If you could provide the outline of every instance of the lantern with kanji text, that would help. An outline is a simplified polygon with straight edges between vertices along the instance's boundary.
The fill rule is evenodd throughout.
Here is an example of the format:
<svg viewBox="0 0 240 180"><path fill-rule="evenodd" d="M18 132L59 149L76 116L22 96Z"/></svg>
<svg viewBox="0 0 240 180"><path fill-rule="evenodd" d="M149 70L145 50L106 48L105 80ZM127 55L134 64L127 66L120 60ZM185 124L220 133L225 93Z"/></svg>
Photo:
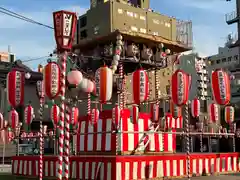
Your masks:
<svg viewBox="0 0 240 180"><path fill-rule="evenodd" d="M231 124L234 120L234 115L235 111L233 106L226 106L225 109L225 119L226 123Z"/></svg>
<svg viewBox="0 0 240 180"><path fill-rule="evenodd" d="M133 72L132 77L132 85L133 101L135 104L139 104L147 100L149 93L149 81L148 76L145 70L141 69L137 70L138 71Z"/></svg>
<svg viewBox="0 0 240 180"><path fill-rule="evenodd" d="M182 106L186 104L188 100L189 95L190 79L191 79L189 75L183 71L179 69L177 71L176 70L172 76L171 85L171 94L172 100L176 106Z"/></svg>
<svg viewBox="0 0 240 180"><path fill-rule="evenodd" d="M54 33L58 51L62 51L71 50L75 34L77 23L77 18L76 13L74 13L66 11L58 11L53 13L54 25Z"/></svg>
<svg viewBox="0 0 240 180"><path fill-rule="evenodd" d="M44 75L44 83L46 96L50 99L53 99L58 96L58 95L60 91L61 84L60 83L60 69L59 65L55 62L50 62L45 66Z"/></svg>
<svg viewBox="0 0 240 180"><path fill-rule="evenodd" d="M36 91L37 93L38 98L43 98L45 93L44 90L44 81L37 81Z"/></svg>
<svg viewBox="0 0 240 180"><path fill-rule="evenodd" d="M227 105L230 101L231 96L230 87L230 79L228 73L222 70L223 69L218 69L213 72L211 76L211 81L213 96L216 103L220 105Z"/></svg>
<svg viewBox="0 0 240 180"><path fill-rule="evenodd" d="M32 122L32 121L34 118L34 110L32 106L30 105L29 104L26 108L25 106L24 115L25 124L29 126Z"/></svg>
<svg viewBox="0 0 240 180"><path fill-rule="evenodd" d="M55 103L51 108L51 119L54 126L55 127L56 127L59 121L59 116L60 110L59 105L58 107Z"/></svg>
<svg viewBox="0 0 240 180"><path fill-rule="evenodd" d="M196 98L194 98L191 102L191 111L192 117L197 118L195 117L199 117L200 113L200 100Z"/></svg>
<svg viewBox="0 0 240 180"><path fill-rule="evenodd" d="M10 72L9 72L7 76L7 95L9 104L14 108L18 106L23 105L24 101L24 83L25 77L23 73L19 71L14 70Z"/></svg>
<svg viewBox="0 0 240 180"><path fill-rule="evenodd" d="M110 100L112 96L113 82L113 73L111 69L106 66L102 67L101 67L96 71L95 76L96 93L99 98L99 99L101 103L105 103Z"/></svg>
<svg viewBox="0 0 240 180"><path fill-rule="evenodd" d="M209 111L208 109L209 115L209 123L215 123L219 121L219 105L215 104L216 103L211 103L209 106Z"/></svg>

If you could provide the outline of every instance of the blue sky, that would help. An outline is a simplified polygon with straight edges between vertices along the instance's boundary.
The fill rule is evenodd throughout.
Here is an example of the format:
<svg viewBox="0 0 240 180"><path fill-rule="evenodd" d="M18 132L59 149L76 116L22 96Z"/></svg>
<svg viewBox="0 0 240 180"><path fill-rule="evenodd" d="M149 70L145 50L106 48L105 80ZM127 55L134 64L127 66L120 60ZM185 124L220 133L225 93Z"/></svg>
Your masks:
<svg viewBox="0 0 240 180"><path fill-rule="evenodd" d="M155 11L184 20L192 20L193 22L194 50L201 55L206 56L217 53L218 46L222 46L224 43L228 33L236 33L236 26L234 25L228 26L225 22L225 14L235 10L235 0L231 2L225 2L225 0L151 0L151 6ZM0 40L1 44L0 47L0 51L6 51L9 44L13 52L20 58L24 60L46 56L54 49L55 45L54 35L52 30L47 28L22 21L0 13L0 35L1 33ZM47 24L52 26L52 12L58 10L67 10L74 11L80 14L84 13L89 7L89 0L1 0L0 6L6 8L42 23ZM34 69L35 69L39 63L45 62L45 59L41 59L27 64Z"/></svg>

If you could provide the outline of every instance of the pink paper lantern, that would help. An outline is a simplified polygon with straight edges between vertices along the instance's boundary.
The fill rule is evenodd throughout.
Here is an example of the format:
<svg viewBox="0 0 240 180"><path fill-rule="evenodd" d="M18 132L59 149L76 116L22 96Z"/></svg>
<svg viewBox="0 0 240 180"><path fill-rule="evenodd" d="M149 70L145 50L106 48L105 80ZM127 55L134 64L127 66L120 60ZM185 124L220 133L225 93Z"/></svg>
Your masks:
<svg viewBox="0 0 240 180"><path fill-rule="evenodd" d="M67 76L67 81L68 79L69 84L75 85L79 85L81 82L83 78L83 76L81 72L77 70L73 70L69 72Z"/></svg>

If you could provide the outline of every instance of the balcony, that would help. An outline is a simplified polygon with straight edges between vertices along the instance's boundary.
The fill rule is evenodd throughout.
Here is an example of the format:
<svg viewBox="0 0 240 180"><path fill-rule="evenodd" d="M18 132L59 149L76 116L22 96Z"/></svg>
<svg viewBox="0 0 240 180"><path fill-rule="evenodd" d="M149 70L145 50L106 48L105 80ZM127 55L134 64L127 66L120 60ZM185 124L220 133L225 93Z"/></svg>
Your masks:
<svg viewBox="0 0 240 180"><path fill-rule="evenodd" d="M226 24L227 23L229 25L235 23L239 21L239 18L237 16L237 12L235 11L232 12L225 15Z"/></svg>

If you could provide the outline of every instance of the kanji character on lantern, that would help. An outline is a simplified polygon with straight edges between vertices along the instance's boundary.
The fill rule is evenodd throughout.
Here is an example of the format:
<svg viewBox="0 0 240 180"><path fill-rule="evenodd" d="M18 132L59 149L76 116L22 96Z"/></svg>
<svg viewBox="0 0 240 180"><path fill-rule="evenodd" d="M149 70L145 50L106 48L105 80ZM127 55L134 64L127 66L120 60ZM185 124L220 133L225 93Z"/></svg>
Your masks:
<svg viewBox="0 0 240 180"><path fill-rule="evenodd" d="M199 117L200 113L200 100L196 98L194 98L191 103L191 113L194 118Z"/></svg>
<svg viewBox="0 0 240 180"><path fill-rule="evenodd" d="M176 72L172 75L171 88L171 94L172 100L176 106L182 106L186 104L188 100L189 92L190 79L191 79L189 75L183 71L179 69L180 70L174 71Z"/></svg>
<svg viewBox="0 0 240 180"><path fill-rule="evenodd" d="M60 69L59 65L55 62L50 62L45 66L44 73L44 83L46 96L50 99L53 99L58 96L58 95L60 91Z"/></svg>
<svg viewBox="0 0 240 180"><path fill-rule="evenodd" d="M217 69L219 70L215 70L212 74L211 77L212 81L211 79L212 90L214 99L215 100L217 104L221 105L225 105L229 103L230 101L231 96L230 87L230 78L227 72L226 72L221 69Z"/></svg>
<svg viewBox="0 0 240 180"><path fill-rule="evenodd" d="M14 71L9 72L7 76L7 95L9 104L13 107L16 107L20 105L23 105L24 101L24 82L25 78L24 74L19 71L12 70Z"/></svg>
<svg viewBox="0 0 240 180"><path fill-rule="evenodd" d="M211 103L209 106L209 119L210 123L215 123L219 121L219 105L215 104L216 103Z"/></svg>
<svg viewBox="0 0 240 180"><path fill-rule="evenodd" d="M149 93L149 81L148 76L145 70L141 69L138 70L132 73L132 79L133 101L135 104L139 104L147 100Z"/></svg>

